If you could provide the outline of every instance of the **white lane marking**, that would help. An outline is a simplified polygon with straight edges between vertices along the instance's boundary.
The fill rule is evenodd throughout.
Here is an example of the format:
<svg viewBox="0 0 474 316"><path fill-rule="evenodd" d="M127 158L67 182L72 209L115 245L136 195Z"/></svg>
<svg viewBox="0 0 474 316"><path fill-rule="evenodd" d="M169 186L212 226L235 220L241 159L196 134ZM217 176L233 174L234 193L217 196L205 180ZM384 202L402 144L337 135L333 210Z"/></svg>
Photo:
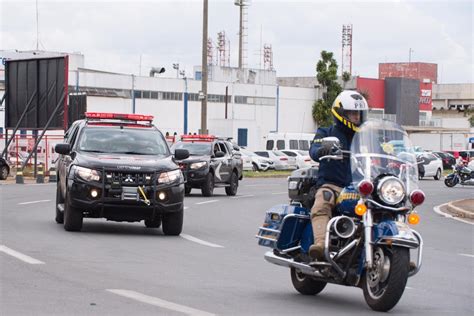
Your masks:
<svg viewBox="0 0 474 316"><path fill-rule="evenodd" d="M198 205L212 203L220 201L218 200L211 200L207 201L196 203L194 204Z"/></svg>
<svg viewBox="0 0 474 316"><path fill-rule="evenodd" d="M203 245L215 248L223 248L225 247L217 244L215 244L211 243L186 234L180 234L180 238L181 237L187 240Z"/></svg>
<svg viewBox="0 0 474 316"><path fill-rule="evenodd" d="M0 252L3 252L20 260L30 264L44 264L44 262L38 260L31 257L18 252L3 245L0 245Z"/></svg>
<svg viewBox="0 0 474 316"><path fill-rule="evenodd" d="M406 286L405 288L409 290L413 290L413 288Z"/></svg>
<svg viewBox="0 0 474 316"><path fill-rule="evenodd" d="M240 196L236 196L230 198L232 199L237 199L242 198L253 197L256 195L242 195Z"/></svg>
<svg viewBox="0 0 474 316"><path fill-rule="evenodd" d="M465 223L469 224L474 225L474 223L463 219L458 217L456 217L442 211L441 212L441 208L445 207L445 206L450 203L445 203L434 207L433 210L433 211L442 216L448 218L452 219Z"/></svg>
<svg viewBox="0 0 474 316"><path fill-rule="evenodd" d="M18 203L18 205L22 205L33 204L38 203L49 202L52 200L36 200L38 201L34 201L26 202Z"/></svg>
<svg viewBox="0 0 474 316"><path fill-rule="evenodd" d="M284 194L288 194L288 193L286 190L285 192L281 192L271 193L273 195L279 195Z"/></svg>
<svg viewBox="0 0 474 316"><path fill-rule="evenodd" d="M464 256L474 258L474 255L470 254L465 254L461 253L457 255Z"/></svg>
<svg viewBox="0 0 474 316"><path fill-rule="evenodd" d="M190 207L184 206L183 210L184 209L185 210L189 208Z"/></svg>
<svg viewBox="0 0 474 316"><path fill-rule="evenodd" d="M187 315L206 316L212 316L216 314L214 314L199 310L189 307L164 300L159 298L146 295L133 291L129 290L117 289L107 289L106 291L125 297L136 300L140 302L145 303L166 309L183 313Z"/></svg>

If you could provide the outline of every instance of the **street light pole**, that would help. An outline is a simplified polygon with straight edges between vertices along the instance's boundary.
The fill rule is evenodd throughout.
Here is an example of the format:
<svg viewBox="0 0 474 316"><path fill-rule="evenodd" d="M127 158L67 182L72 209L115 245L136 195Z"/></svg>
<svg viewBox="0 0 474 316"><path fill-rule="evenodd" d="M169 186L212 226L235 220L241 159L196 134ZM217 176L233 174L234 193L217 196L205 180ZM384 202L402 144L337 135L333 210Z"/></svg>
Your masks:
<svg viewBox="0 0 474 316"><path fill-rule="evenodd" d="M201 127L200 134L208 134L207 127L207 83L208 77L207 72L207 50L208 28L208 0L203 0L203 26L202 49L202 76L201 80L202 82L202 86L201 90L203 95L203 99L201 101Z"/></svg>

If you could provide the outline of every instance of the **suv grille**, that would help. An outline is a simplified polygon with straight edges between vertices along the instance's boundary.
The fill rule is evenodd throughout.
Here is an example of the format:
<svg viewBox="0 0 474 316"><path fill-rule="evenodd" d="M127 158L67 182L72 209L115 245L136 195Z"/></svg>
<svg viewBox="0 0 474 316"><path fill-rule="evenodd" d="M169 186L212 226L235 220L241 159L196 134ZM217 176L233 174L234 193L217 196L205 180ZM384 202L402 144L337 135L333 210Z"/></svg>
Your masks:
<svg viewBox="0 0 474 316"><path fill-rule="evenodd" d="M117 183L121 185L128 186L151 185L153 182L153 174L149 173L142 173L120 172L105 172L106 176L104 181L108 184Z"/></svg>

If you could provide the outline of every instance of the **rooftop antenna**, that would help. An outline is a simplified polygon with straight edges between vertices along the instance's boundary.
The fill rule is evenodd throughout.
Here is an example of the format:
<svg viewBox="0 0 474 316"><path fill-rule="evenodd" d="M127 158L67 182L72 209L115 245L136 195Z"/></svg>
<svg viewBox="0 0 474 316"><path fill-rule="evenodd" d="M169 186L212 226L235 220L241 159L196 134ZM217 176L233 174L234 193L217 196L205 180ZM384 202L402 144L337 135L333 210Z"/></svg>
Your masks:
<svg viewBox="0 0 474 316"><path fill-rule="evenodd" d="M264 69L272 71L274 69L273 66L273 54L272 45L268 44L264 44L264 51L263 55L264 59Z"/></svg>
<svg viewBox="0 0 474 316"><path fill-rule="evenodd" d="M247 8L250 4L250 0L234 0L235 5L240 7L240 15L239 38L239 55L238 68L240 69L244 68L245 64L246 55L246 51L245 47L247 43L247 27L246 25L248 21L248 17Z"/></svg>
<svg viewBox="0 0 474 316"><path fill-rule="evenodd" d="M342 34L342 59L341 76L344 72L348 72L351 76L352 74L352 45L353 31L352 24L347 24L349 25L343 25Z"/></svg>

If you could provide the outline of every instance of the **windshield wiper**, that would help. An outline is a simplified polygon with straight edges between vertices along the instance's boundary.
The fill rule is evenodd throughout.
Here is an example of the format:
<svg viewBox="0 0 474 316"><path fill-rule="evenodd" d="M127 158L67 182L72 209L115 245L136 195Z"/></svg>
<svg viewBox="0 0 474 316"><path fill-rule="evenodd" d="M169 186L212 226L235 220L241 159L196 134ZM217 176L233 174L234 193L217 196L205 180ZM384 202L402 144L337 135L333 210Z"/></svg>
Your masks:
<svg viewBox="0 0 474 316"><path fill-rule="evenodd" d="M106 152L98 150L80 150L86 152L103 153L107 153Z"/></svg>

